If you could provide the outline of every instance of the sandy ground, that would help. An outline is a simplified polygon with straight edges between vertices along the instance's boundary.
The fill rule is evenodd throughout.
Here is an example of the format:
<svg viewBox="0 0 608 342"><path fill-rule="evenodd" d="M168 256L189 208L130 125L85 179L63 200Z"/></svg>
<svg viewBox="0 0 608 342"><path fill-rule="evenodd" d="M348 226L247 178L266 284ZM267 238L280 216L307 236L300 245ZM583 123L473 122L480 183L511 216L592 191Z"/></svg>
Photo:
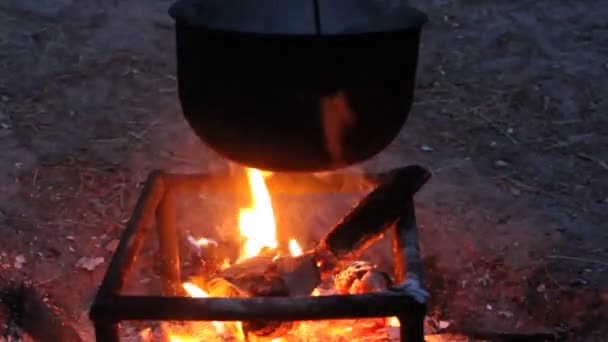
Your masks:
<svg viewBox="0 0 608 342"><path fill-rule="evenodd" d="M432 317L450 322L452 328L501 331L548 330L567 340L602 341L608 334L608 230L608 103L604 95L608 93L608 3L600 0L558 1L412 1L432 19L424 30L415 103L406 126L390 148L362 166L366 169L385 169L413 162L428 166L435 176L418 196L418 211L429 286L434 294L430 309ZM0 3L0 233L0 286L13 281L30 281L57 305L65 322L75 326L85 341L93 339L87 311L111 254L105 246L118 237L138 195L138 186L153 168L177 172L218 172L226 168L226 162L203 146L182 119L176 91L173 25L166 12L170 1L8 0ZM75 266L80 257L103 257L106 261L91 273Z"/></svg>

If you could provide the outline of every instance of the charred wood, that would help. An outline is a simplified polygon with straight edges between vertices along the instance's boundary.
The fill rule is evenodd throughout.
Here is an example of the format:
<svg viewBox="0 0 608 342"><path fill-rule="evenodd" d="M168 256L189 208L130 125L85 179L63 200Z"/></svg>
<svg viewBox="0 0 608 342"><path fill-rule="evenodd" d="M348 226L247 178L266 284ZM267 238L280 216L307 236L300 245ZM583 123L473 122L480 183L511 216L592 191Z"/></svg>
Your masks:
<svg viewBox="0 0 608 342"><path fill-rule="evenodd" d="M344 262L351 262L357 259L362 252L381 237L388 227L404 215L407 204L413 196L427 181L430 177L430 172L419 166L414 165L394 170L382 179L380 185L357 204L353 210L348 214L336 225L329 232L315 249L316 258L321 264L321 270L323 275L334 273Z"/></svg>

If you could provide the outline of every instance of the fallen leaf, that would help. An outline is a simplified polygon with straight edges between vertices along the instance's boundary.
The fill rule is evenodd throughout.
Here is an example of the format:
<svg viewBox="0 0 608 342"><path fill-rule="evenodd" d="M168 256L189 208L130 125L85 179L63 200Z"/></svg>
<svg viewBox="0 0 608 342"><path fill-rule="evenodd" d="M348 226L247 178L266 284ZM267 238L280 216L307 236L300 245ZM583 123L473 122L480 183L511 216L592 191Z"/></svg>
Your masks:
<svg viewBox="0 0 608 342"><path fill-rule="evenodd" d="M25 265L26 261L26 258L22 255L18 255L15 257L15 261L13 265L13 266L18 269L21 269L24 263Z"/></svg>
<svg viewBox="0 0 608 342"><path fill-rule="evenodd" d="M500 316L507 319L513 318L514 314L512 312L508 311L499 311L498 314Z"/></svg>
<svg viewBox="0 0 608 342"><path fill-rule="evenodd" d="M88 257L82 257L77 261L76 266L85 269L89 271L93 271L93 270L104 262L104 258L102 257L96 257L92 258Z"/></svg>
<svg viewBox="0 0 608 342"><path fill-rule="evenodd" d="M498 167L507 167L509 165L506 161L502 160L499 160L495 161L494 165Z"/></svg>
<svg viewBox="0 0 608 342"><path fill-rule="evenodd" d="M536 291L540 293L541 293L545 292L546 288L545 284L541 284L537 286Z"/></svg>
<svg viewBox="0 0 608 342"><path fill-rule="evenodd" d="M114 239L108 243L105 247L105 249L109 252L113 253L116 249L119 243L119 240L115 239Z"/></svg>

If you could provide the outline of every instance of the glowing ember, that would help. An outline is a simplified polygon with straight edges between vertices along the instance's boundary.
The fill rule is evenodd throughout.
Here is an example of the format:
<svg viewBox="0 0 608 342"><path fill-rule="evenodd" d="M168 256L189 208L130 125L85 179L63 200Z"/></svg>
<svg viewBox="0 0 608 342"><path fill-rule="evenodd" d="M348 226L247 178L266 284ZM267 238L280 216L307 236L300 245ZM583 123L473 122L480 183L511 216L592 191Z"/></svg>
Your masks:
<svg viewBox="0 0 608 342"><path fill-rule="evenodd" d="M252 202L251 207L241 209L239 213L239 225L240 233L244 243L239 260L250 258L257 255L264 247L275 249L278 245L276 235L276 224L273 211L270 194L266 186L263 173L259 170L253 169L247 169L247 175L252 195Z"/></svg>
<svg viewBox="0 0 608 342"><path fill-rule="evenodd" d="M396 317L391 317L389 320L388 324L392 327L400 327L400 322L398 318Z"/></svg>
<svg viewBox="0 0 608 342"><path fill-rule="evenodd" d="M195 298L205 298L210 296L203 290L195 285L191 283L185 282L187 283L182 284L183 288L187 291L189 295ZM215 328L216 330L219 334L223 334L225 331L224 323L220 322L213 321L212 324ZM176 340L175 342L184 341L182 340Z"/></svg>
<svg viewBox="0 0 608 342"><path fill-rule="evenodd" d="M300 246L295 239L290 239L289 242L289 248L291 256L299 256L303 254L303 252Z"/></svg>

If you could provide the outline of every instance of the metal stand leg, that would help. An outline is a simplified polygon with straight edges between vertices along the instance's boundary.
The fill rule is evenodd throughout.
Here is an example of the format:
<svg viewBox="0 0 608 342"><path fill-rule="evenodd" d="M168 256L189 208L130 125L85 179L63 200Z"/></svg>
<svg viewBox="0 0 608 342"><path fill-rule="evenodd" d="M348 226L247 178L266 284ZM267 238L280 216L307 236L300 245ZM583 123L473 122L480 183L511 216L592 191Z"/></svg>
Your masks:
<svg viewBox="0 0 608 342"><path fill-rule="evenodd" d="M178 238L176 223L176 214L175 201L172 190L166 185L164 196L157 210L157 229L162 277L162 286L163 294L169 296L174 296L180 294L179 286L181 281L181 277Z"/></svg>
<svg viewBox="0 0 608 342"><path fill-rule="evenodd" d="M423 306L416 312L411 312L405 317L399 317L400 325L400 342L424 342L424 323L425 311Z"/></svg>
<svg viewBox="0 0 608 342"><path fill-rule="evenodd" d="M101 342L120 342L119 334L118 323L112 323L105 321L95 321L95 331L96 341Z"/></svg>
<svg viewBox="0 0 608 342"><path fill-rule="evenodd" d="M395 277L398 283L402 285L408 278L414 278L421 283L419 285L423 291L422 282L422 261L420 255L419 244L416 223L414 202L411 198L405 205L404 215L397 222L393 228L392 242L395 271ZM411 309L399 317L400 325L400 338L402 342L424 342L424 321L426 314L426 302L421 302L415 310Z"/></svg>

